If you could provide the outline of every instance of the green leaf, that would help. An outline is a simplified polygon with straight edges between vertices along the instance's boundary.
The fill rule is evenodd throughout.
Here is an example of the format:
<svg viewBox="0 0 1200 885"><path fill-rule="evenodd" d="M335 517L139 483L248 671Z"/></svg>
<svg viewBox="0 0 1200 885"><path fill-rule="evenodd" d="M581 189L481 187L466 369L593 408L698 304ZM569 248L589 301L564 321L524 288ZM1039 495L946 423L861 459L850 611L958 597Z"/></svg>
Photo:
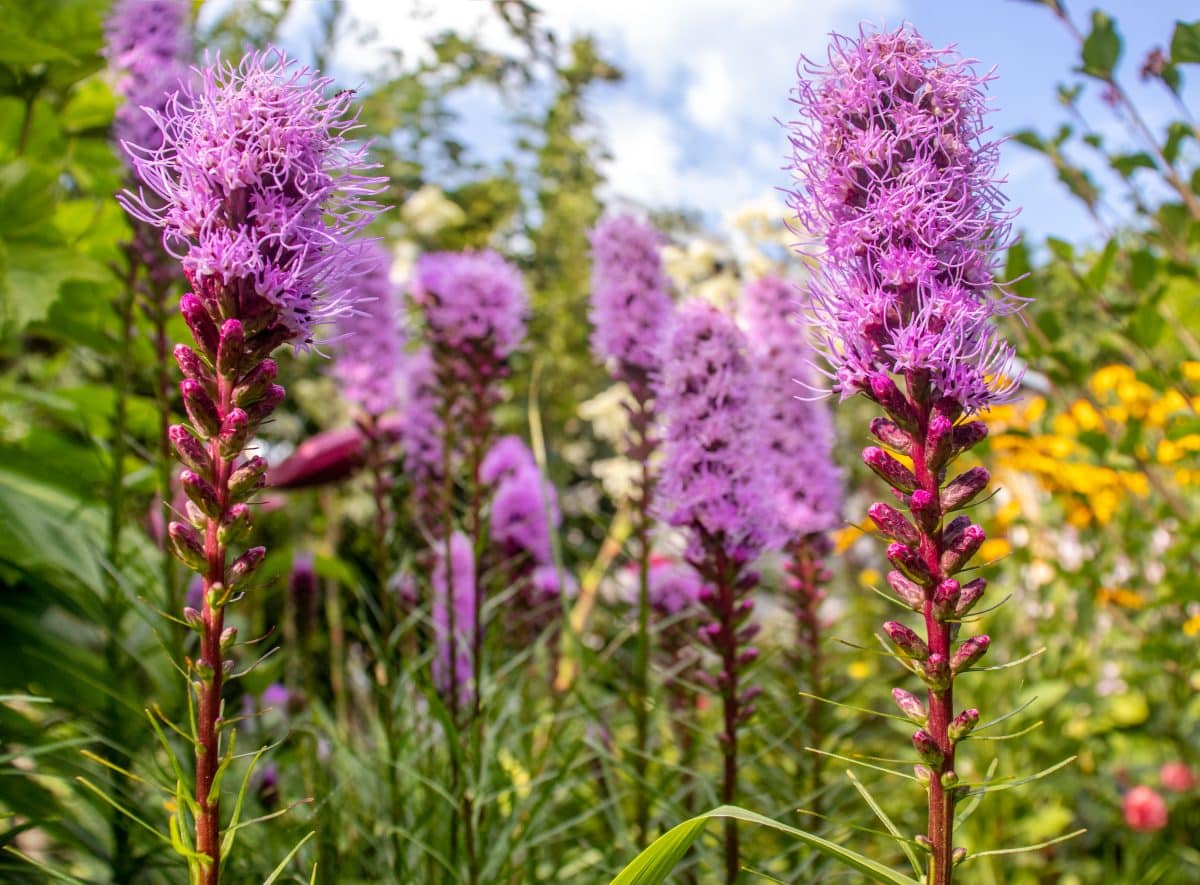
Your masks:
<svg viewBox="0 0 1200 885"><path fill-rule="evenodd" d="M1185 63L1190 64L1200 63L1200 21L1188 23L1181 21L1176 21L1170 45L1170 57L1173 64Z"/></svg>
<svg viewBox="0 0 1200 885"><path fill-rule="evenodd" d="M1073 261L1075 256L1074 252L1074 248L1070 242L1051 236L1046 239L1047 246L1053 254L1060 260L1068 263Z"/></svg>
<svg viewBox="0 0 1200 885"><path fill-rule="evenodd" d="M1166 328L1166 323L1159 310L1157 303L1149 302L1140 306L1130 319L1129 326L1129 334L1136 343L1145 348L1152 348L1160 341Z"/></svg>
<svg viewBox="0 0 1200 885"><path fill-rule="evenodd" d="M301 847L315 835L315 830L305 835L291 850L283 859L264 882L263 885L273 885L285 871L287 865L299 851Z"/></svg>
<svg viewBox="0 0 1200 885"><path fill-rule="evenodd" d="M1112 18L1101 10L1094 10L1092 16L1092 28L1082 47L1082 67L1078 70L1087 75L1105 81L1109 81L1122 52L1122 42Z"/></svg>
<svg viewBox="0 0 1200 885"><path fill-rule="evenodd" d="M1138 152L1134 153L1115 155L1110 158L1110 166L1123 177L1128 178L1138 169L1143 168L1154 169L1155 165L1153 158L1147 152Z"/></svg>
<svg viewBox="0 0 1200 885"><path fill-rule="evenodd" d="M803 843L863 874L871 881L901 885L919 885L917 880L897 872L870 858L805 831L778 822L766 817L739 807L727 805L679 824L658 838L642 852L612 881L611 885L657 885L666 881L671 872L705 828L709 820L715 818L733 819L769 827L793 836Z"/></svg>

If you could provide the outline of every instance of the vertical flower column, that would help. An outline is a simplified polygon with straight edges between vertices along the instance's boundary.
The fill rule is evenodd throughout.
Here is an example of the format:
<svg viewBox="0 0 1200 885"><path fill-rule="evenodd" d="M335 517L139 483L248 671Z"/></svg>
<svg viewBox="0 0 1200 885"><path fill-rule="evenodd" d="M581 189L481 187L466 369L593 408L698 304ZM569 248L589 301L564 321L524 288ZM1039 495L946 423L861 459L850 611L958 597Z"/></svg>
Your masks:
<svg viewBox="0 0 1200 885"><path fill-rule="evenodd" d="M611 366L614 376L629 387L633 402L629 408L630 436L626 454L640 466L634 530L638 548L637 660L633 698L637 737L634 757L638 843L644 847L649 835L649 786L646 782L649 728L650 599L651 515L654 480L649 463L658 443L653 435L654 415L652 378L659 366L661 338L674 308L660 254L661 236L654 228L630 216L612 216L601 221L590 235L593 257L591 317L594 328L591 342L594 353Z"/></svg>
<svg viewBox="0 0 1200 885"><path fill-rule="evenodd" d="M405 335L401 323L397 288L390 279L392 257L382 243L372 241L366 248L360 272L355 282L352 306L337 323L338 340L332 369L343 395L355 408L355 420L366 441L366 462L372 476L372 491L375 507L376 570L379 587L387 587L391 570L388 542L391 520L388 498L392 478L387 475L389 449L394 442L380 425L381 418L399 407L402 381L401 368L404 356Z"/></svg>
<svg viewBox="0 0 1200 885"><path fill-rule="evenodd" d="M239 552L250 532L250 500L263 482L266 460L245 453L255 431L285 397L283 388L275 384L276 364L267 356L282 343L309 344L315 328L342 313L358 250L352 241L375 214L369 198L381 183L349 171L363 160L363 149L347 142L343 135L354 126L347 92L331 94L331 81L296 65L276 49L247 55L238 67L218 62L201 72L198 84L175 95L161 112L150 113L162 138L148 145L127 145L143 189L122 195L122 204L137 220L164 228L164 247L179 258L192 291L181 298L180 309L193 337L193 346L176 345L175 356L184 377L180 388L189 423L172 426L169 434L184 468L180 479L188 496L187 521L169 524L169 537L178 558L203 577L202 605L185 610L185 618L199 634L199 656L187 665L196 700L194 799L187 805L195 820L193 877L210 885L220 881L220 801L218 772L229 753L222 750L222 689L233 663L228 657L236 632L224 626L225 609L247 589L266 552L259 545Z"/></svg>
<svg viewBox="0 0 1200 885"><path fill-rule="evenodd" d="M708 681L722 699L723 728L718 737L724 760L721 796L726 804L736 801L738 767L738 729L754 712L753 700L761 689L745 685L744 671L757 657L757 650L748 644L759 628L748 621L755 605L750 596L759 576L747 568L758 555L775 543L777 533L767 476L762 469L762 418L758 380L746 340L733 321L710 304L694 299L681 304L665 340L663 365L658 385L658 407L664 423L664 460L660 477L658 510L666 520L683 531L687 539L686 558L706 582L699 599L708 612L709 621L700 628L700 639L717 654L720 664L716 676ZM740 866L736 823L731 818L725 822L726 882L734 882Z"/></svg>
<svg viewBox="0 0 1200 885"><path fill-rule="evenodd" d="M147 108L161 113L172 95L191 78L188 66L193 52L190 30L190 4L187 0L117 0L105 24L106 58L115 78L114 88L123 101L114 114L113 134L118 144L132 144L151 151L161 148L163 135ZM158 481L163 526L171 519L172 447L169 438L170 410L170 359L167 326L169 315L169 296L181 276L176 262L164 250L156 226L134 220L132 241L125 247L132 287L142 295L142 310L151 319L156 360L154 389L159 410ZM163 572L166 610L176 614L181 603L173 557L164 550ZM131 345L134 291L130 290L122 307L122 350L127 353ZM113 452L119 471L124 447L123 428ZM118 385L118 410L124 411L122 392L127 382ZM135 166L129 162L133 186L141 185Z"/></svg>
<svg viewBox="0 0 1200 885"><path fill-rule="evenodd" d="M528 308L528 295L520 272L492 250L429 253L418 259L412 283L412 296L423 312L432 360L441 395L441 426L446 430L452 421L457 430L456 447L443 438L441 449L443 456L455 447L464 455L469 494L466 529L476 546L482 537L483 486L479 468L490 446L494 432L492 414L504 395L501 384L509 373L509 360L524 338ZM486 625L482 616L483 594L475 592L470 654L474 669L474 715L480 702L480 670ZM454 606L450 606L449 641L453 644L459 631L454 624ZM448 512L444 516L447 531L451 522Z"/></svg>
<svg viewBox="0 0 1200 885"><path fill-rule="evenodd" d="M790 283L772 275L748 283L743 293L742 312L762 382L764 471L774 478L771 491L787 557L787 583L795 609L799 646L799 658L806 670L807 692L821 695L822 670L820 606L826 595L822 587L831 578L824 561L831 548L827 533L840 523L842 499L841 472L833 460L835 437L829 405L816 399L813 358L798 311L799 291ZM822 737L822 701L812 698L807 718L812 746L818 747ZM808 792L813 793L819 785L821 756L813 754Z"/></svg>
<svg viewBox="0 0 1200 885"><path fill-rule="evenodd" d="M902 711L919 726L912 740L922 761L916 773L928 791L928 831L918 839L930 852L928 883L947 885L964 851L952 845L957 790L956 747L980 719L976 708L954 711L954 681L987 651L990 638L981 634L955 644L961 621L984 592L984 578L961 583L957 577L984 541L984 532L965 515L951 516L974 500L989 481L987 470L976 466L948 479L954 460L985 437L984 424L966 418L1011 394L1019 380L1012 368L1013 350L995 328L994 318L1020 310L1021 303L997 286L993 270L1008 239L1010 218L996 184L997 143L985 141L983 77L949 50L935 50L909 27L895 31L835 39L826 66L807 64L795 98L801 118L791 125L795 173L801 188L792 201L803 227L824 239L826 250L810 288L813 324L842 398L861 392L885 411L870 426L880 445L865 449L863 459L891 488L900 507L878 502L868 511L881 533L893 541L887 552L894 569L887 578L902 603L920 615L924 636L898 621L883 625L901 660L925 685L925 700L897 687L893 694Z"/></svg>

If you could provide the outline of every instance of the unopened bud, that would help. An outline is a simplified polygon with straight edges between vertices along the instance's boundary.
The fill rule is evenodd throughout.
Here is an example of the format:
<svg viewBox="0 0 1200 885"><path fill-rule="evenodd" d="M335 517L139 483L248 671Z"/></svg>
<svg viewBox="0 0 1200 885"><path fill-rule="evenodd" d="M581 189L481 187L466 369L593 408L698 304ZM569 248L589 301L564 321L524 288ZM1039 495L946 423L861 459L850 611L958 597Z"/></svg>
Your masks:
<svg viewBox="0 0 1200 885"><path fill-rule="evenodd" d="M179 522L173 521L168 524L168 534L174 554L192 571L203 571L207 566L203 540L199 534L193 527Z"/></svg>
<svg viewBox="0 0 1200 885"><path fill-rule="evenodd" d="M988 433L987 425L981 421L973 421L955 426L953 436L953 452L955 456L973 447L987 437Z"/></svg>
<svg viewBox="0 0 1200 885"><path fill-rule="evenodd" d="M227 413L222 423L218 439L220 453L223 458L230 459L235 458L244 450L250 434L250 423L246 412L240 408L235 407Z"/></svg>
<svg viewBox="0 0 1200 885"><path fill-rule="evenodd" d="M967 857L967 848L959 846L953 849L951 856L952 866L956 866L962 863Z"/></svg>
<svg viewBox="0 0 1200 885"><path fill-rule="evenodd" d="M918 674L930 689L939 692L948 688L951 682L951 677L949 665L945 656L939 653L935 653L930 655L918 669Z"/></svg>
<svg viewBox="0 0 1200 885"><path fill-rule="evenodd" d="M990 644L990 638L986 635L980 635L966 639L953 654L950 665L951 672L956 675L973 665L986 653Z"/></svg>
<svg viewBox="0 0 1200 885"><path fill-rule="evenodd" d="M962 569L981 547L987 535L980 526L972 524L965 529L953 545L948 546L942 553L940 564L942 572L947 575L953 575Z"/></svg>
<svg viewBox="0 0 1200 885"><path fill-rule="evenodd" d="M221 325L216 360L216 369L218 374L227 378L236 378L239 373L239 366L245 351L245 338L242 323L236 319L228 319Z"/></svg>
<svg viewBox="0 0 1200 885"><path fill-rule="evenodd" d="M919 543L920 537L917 531L897 509L885 503L878 502L871 505L868 509L868 515L879 531L886 538L908 545L915 545Z"/></svg>
<svg viewBox="0 0 1200 885"><path fill-rule="evenodd" d="M961 592L959 581L952 579L947 579L939 583L933 594L932 609L934 616L939 620L945 620L954 614Z"/></svg>
<svg viewBox="0 0 1200 885"><path fill-rule="evenodd" d="M936 767L941 765L944 756L933 737L923 728L914 733L912 740L915 749L924 762Z"/></svg>
<svg viewBox="0 0 1200 885"><path fill-rule="evenodd" d="M914 841L919 847L927 853L932 853L933 848L932 841L925 835L923 834L915 836Z"/></svg>
<svg viewBox="0 0 1200 885"><path fill-rule="evenodd" d="M929 421L926 443L926 465L930 470L935 471L940 470L949 461L952 450L952 441L954 428L952 420L945 415L935 414Z"/></svg>
<svg viewBox="0 0 1200 885"><path fill-rule="evenodd" d="M870 421L870 432L885 446L901 454L911 454L912 448L912 437L891 420L877 417Z"/></svg>
<svg viewBox="0 0 1200 885"><path fill-rule="evenodd" d="M918 526L927 534L931 534L936 530L940 517L940 513L937 500L934 495L923 489L916 489L911 495L909 501L909 507Z"/></svg>
<svg viewBox="0 0 1200 885"><path fill-rule="evenodd" d="M237 468L230 477L228 485L229 499L234 502L244 502L256 491L264 485L267 463L261 456L254 456Z"/></svg>
<svg viewBox="0 0 1200 885"><path fill-rule="evenodd" d="M976 578L962 587L954 612L956 617L962 617L969 612L982 596L987 586L987 580L983 578Z"/></svg>
<svg viewBox="0 0 1200 885"><path fill-rule="evenodd" d="M923 764L918 764L914 766L914 774L918 783L927 786L932 782L933 775L931 769L927 766Z"/></svg>
<svg viewBox="0 0 1200 885"><path fill-rule="evenodd" d="M264 359L242 379L241 383L234 389L233 396L234 405L243 409L260 400L266 391L273 383L277 375L277 365L274 360Z"/></svg>
<svg viewBox="0 0 1200 885"><path fill-rule="evenodd" d="M869 391L872 399L876 401L900 427L911 432L917 430L917 417L913 407L888 374L884 372L873 372L869 379Z"/></svg>
<svg viewBox="0 0 1200 885"><path fill-rule="evenodd" d="M183 609L183 619L192 628L198 630L202 629L203 625L203 618L202 613L189 606Z"/></svg>
<svg viewBox="0 0 1200 885"><path fill-rule="evenodd" d="M232 626L224 629L221 634L219 642L221 650L227 650L233 645L236 640L238 630Z"/></svg>
<svg viewBox="0 0 1200 885"><path fill-rule="evenodd" d="M869 446L863 450L862 457L865 464L891 487L906 493L911 492L917 487L917 481L911 470L903 465L891 455L879 447Z"/></svg>
<svg viewBox="0 0 1200 885"><path fill-rule="evenodd" d="M180 483L190 500L209 518L217 518L221 517L222 509L215 488L206 480L196 473L187 469L180 471L179 477Z"/></svg>
<svg viewBox="0 0 1200 885"><path fill-rule="evenodd" d="M950 790L957 786L959 781L959 777L955 771L951 770L942 773L940 779L943 789Z"/></svg>
<svg viewBox="0 0 1200 885"><path fill-rule="evenodd" d="M292 332L284 326L278 324L269 327L249 337L245 343L247 364L267 357L279 346L289 340L292 336Z"/></svg>
<svg viewBox="0 0 1200 885"><path fill-rule="evenodd" d="M210 439L219 433L221 422L215 403L205 390L202 384L191 379L185 379L179 384L185 408L195 431L205 440Z"/></svg>
<svg viewBox="0 0 1200 885"><path fill-rule="evenodd" d="M173 355L184 377L202 384L208 390L215 389L215 378L209 365L191 348L184 344L176 344L173 350Z"/></svg>
<svg viewBox="0 0 1200 885"><path fill-rule="evenodd" d="M185 293L180 300L180 310L198 346L210 361L215 360L219 339L219 335L217 327L201 301L193 293Z"/></svg>
<svg viewBox="0 0 1200 885"><path fill-rule="evenodd" d="M229 508L222 523L218 529L218 538L220 543L227 546L237 544L245 538L250 529L250 508L244 503L238 503Z"/></svg>
<svg viewBox="0 0 1200 885"><path fill-rule="evenodd" d="M961 740L969 734L977 725L980 719L980 711L975 708L968 708L959 713L947 727L947 734L950 740L956 742Z"/></svg>
<svg viewBox="0 0 1200 885"><path fill-rule="evenodd" d="M184 425L176 424L168 427L168 436L180 459L186 466L199 475L211 482L213 476L212 461L204 447L191 433Z"/></svg>
<svg viewBox="0 0 1200 885"><path fill-rule="evenodd" d="M238 586L252 577L264 560L266 552L265 547L258 546L247 550L229 567L229 581L232 586Z"/></svg>
<svg viewBox="0 0 1200 885"><path fill-rule="evenodd" d="M969 504L986 486L990 477L988 471L982 467L974 467L961 474L946 485L941 494L942 509L946 512L953 511Z"/></svg>
<svg viewBox="0 0 1200 885"><path fill-rule="evenodd" d="M893 590L904 604L915 611L921 611L926 600L925 590L899 571L895 570L888 573L887 580Z"/></svg>
<svg viewBox="0 0 1200 885"><path fill-rule="evenodd" d="M892 642L906 658L923 662L930 654L928 646L914 631L904 625L894 621L888 621L883 626L884 630Z"/></svg>
<svg viewBox="0 0 1200 885"><path fill-rule="evenodd" d="M931 587L933 583L933 577L928 567L917 551L906 545L898 543L892 543L887 549L887 556L890 562L909 579L926 588Z"/></svg>
<svg viewBox="0 0 1200 885"><path fill-rule="evenodd" d="M268 417L283 400L287 393L281 385L271 384L264 391L260 398L254 402L247 405L245 411L251 423L255 427Z"/></svg>
<svg viewBox="0 0 1200 885"><path fill-rule="evenodd" d="M893 688L892 693L893 698L900 709L908 718L917 724L924 726L928 720L928 714L924 703L911 693L899 688Z"/></svg>

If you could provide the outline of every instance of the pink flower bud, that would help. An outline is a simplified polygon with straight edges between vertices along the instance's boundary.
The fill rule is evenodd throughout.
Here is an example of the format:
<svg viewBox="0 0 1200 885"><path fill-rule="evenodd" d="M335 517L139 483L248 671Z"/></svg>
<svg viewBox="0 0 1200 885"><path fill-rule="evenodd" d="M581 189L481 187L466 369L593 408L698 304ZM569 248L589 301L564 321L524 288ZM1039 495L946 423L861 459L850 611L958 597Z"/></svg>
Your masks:
<svg viewBox="0 0 1200 885"><path fill-rule="evenodd" d="M883 629L893 643L906 658L923 661L929 657L930 651L924 640L908 627L895 621L890 621L883 624Z"/></svg>
<svg viewBox="0 0 1200 885"><path fill-rule="evenodd" d="M254 456L246 461L233 472L229 479L228 486L229 498L231 502L242 502L264 485L267 462L261 456Z"/></svg>
<svg viewBox="0 0 1200 885"><path fill-rule="evenodd" d="M920 537L917 531L897 509L885 503L877 502L869 507L868 514L881 534L888 538L901 543L914 546L919 543Z"/></svg>
<svg viewBox="0 0 1200 885"><path fill-rule="evenodd" d="M960 618L967 614L983 595L987 585L987 580L983 578L977 578L962 586L959 598L954 611L955 616Z"/></svg>
<svg viewBox="0 0 1200 885"><path fill-rule="evenodd" d="M213 479L213 467L211 458L207 450L195 438L186 426L177 424L168 427L168 437L172 443L181 461L194 472L209 481Z"/></svg>
<svg viewBox="0 0 1200 885"><path fill-rule="evenodd" d="M890 571L887 576L887 581L900 600L915 611L921 611L926 600L926 591L899 571Z"/></svg>
<svg viewBox="0 0 1200 885"><path fill-rule="evenodd" d="M892 564L907 577L923 587L931 587L933 583L933 577L929 568L916 550L906 545L898 543L892 543L887 549L887 557Z"/></svg>
<svg viewBox="0 0 1200 885"><path fill-rule="evenodd" d="M862 455L864 463L887 483L894 488L903 492L912 492L916 487L917 483L915 477L911 471L892 456L879 447L872 446L864 449Z"/></svg>
<svg viewBox="0 0 1200 885"><path fill-rule="evenodd" d="M1165 764L1160 769L1159 776L1162 786L1169 791L1183 793L1195 789L1200 782L1195 774L1186 763L1179 761L1173 761Z"/></svg>
<svg viewBox="0 0 1200 885"><path fill-rule="evenodd" d="M239 557L235 560L229 568L229 583L231 587L237 587L252 577L264 560L267 548L259 546L248 549Z"/></svg>
<svg viewBox="0 0 1200 885"><path fill-rule="evenodd" d="M221 326L215 366L218 374L227 378L236 378L239 373L239 369L245 350L245 338L242 323L236 319L228 319Z"/></svg>
<svg viewBox="0 0 1200 885"><path fill-rule="evenodd" d="M252 425L256 426L272 413L278 405L282 402L286 395L285 389L281 385L271 384L266 389L260 398L246 407L245 411Z"/></svg>
<svg viewBox="0 0 1200 885"><path fill-rule="evenodd" d="M980 719L979 709L973 708L968 708L959 713L948 725L947 734L950 740L956 742L961 740L965 737L977 726Z"/></svg>
<svg viewBox="0 0 1200 885"><path fill-rule="evenodd" d="M940 620L945 620L953 614L961 594L961 588L959 582L953 579L948 579L939 583L933 594L933 614Z"/></svg>
<svg viewBox="0 0 1200 885"><path fill-rule="evenodd" d="M910 497L909 507L918 525L925 534L934 534L940 518L940 513L936 496L923 489L915 489Z"/></svg>
<svg viewBox="0 0 1200 885"><path fill-rule="evenodd" d="M203 540L198 532L189 525L173 521L168 524L168 534L174 554L192 571L203 571L207 566Z"/></svg>
<svg viewBox="0 0 1200 885"><path fill-rule="evenodd" d="M877 402L900 427L911 432L917 429L916 414L912 406L889 375L884 372L873 372L869 379L869 391L871 398Z"/></svg>
<svg viewBox="0 0 1200 885"><path fill-rule="evenodd" d="M912 447L912 437L894 422L885 418L877 417L871 420L869 427L872 434L884 445L894 451L907 455L911 453Z"/></svg>
<svg viewBox="0 0 1200 885"><path fill-rule="evenodd" d="M188 469L180 471L180 483L188 497L207 517L215 519L221 517L222 509L216 490L211 484L196 473Z"/></svg>
<svg viewBox="0 0 1200 885"><path fill-rule="evenodd" d="M924 726L928 720L928 714L925 704L914 695L900 688L893 688L892 693L893 698L900 709L909 719L918 724Z"/></svg>
<svg viewBox="0 0 1200 885"><path fill-rule="evenodd" d="M1147 786L1140 785L1131 789L1125 794L1122 804L1122 811L1126 824L1132 829L1139 832L1154 832L1166 827L1168 820L1168 811L1166 803L1161 795Z"/></svg>
<svg viewBox="0 0 1200 885"><path fill-rule="evenodd" d="M990 638L984 634L966 639L954 653L951 659L950 666L951 672L956 675L973 665L986 653L990 644Z"/></svg>
<svg viewBox="0 0 1200 885"><path fill-rule="evenodd" d="M922 729L914 733L912 740L914 747L923 761L936 767L941 765L944 756L933 737L926 730Z"/></svg>
<svg viewBox="0 0 1200 885"><path fill-rule="evenodd" d="M201 384L208 390L215 390L215 378L210 368L193 349L183 344L176 344L173 349L174 358L184 376Z"/></svg>
<svg viewBox="0 0 1200 885"><path fill-rule="evenodd" d="M180 385L185 408L195 430L201 438L206 440L216 436L220 429L220 418L215 404L200 382L185 378Z"/></svg>
<svg viewBox="0 0 1200 885"><path fill-rule="evenodd" d="M941 498L942 508L945 513L968 505L986 486L990 477L988 471L982 467L974 467L964 472L947 484L942 491Z"/></svg>
<svg viewBox="0 0 1200 885"><path fill-rule="evenodd" d="M216 326L200 299L191 293L185 293L180 300L180 311L191 332L196 343L210 361L216 358L219 339L219 334Z"/></svg>
<svg viewBox="0 0 1200 885"><path fill-rule="evenodd" d="M987 437L988 432L987 425L981 421L974 421L955 426L953 434L953 457L972 448Z"/></svg>
<svg viewBox="0 0 1200 885"><path fill-rule="evenodd" d="M979 525L969 525L954 543L945 549L940 560L940 566L943 573L951 576L961 570L980 548L986 538L986 533Z"/></svg>
<svg viewBox="0 0 1200 885"><path fill-rule="evenodd" d="M264 359L244 376L239 385L233 390L233 405L244 408L261 399L277 377L277 365L274 360Z"/></svg>
<svg viewBox="0 0 1200 885"><path fill-rule="evenodd" d="M949 461L951 455L954 426L951 419L941 414L935 414L930 420L928 427L926 442L926 465L930 470L937 471Z"/></svg>

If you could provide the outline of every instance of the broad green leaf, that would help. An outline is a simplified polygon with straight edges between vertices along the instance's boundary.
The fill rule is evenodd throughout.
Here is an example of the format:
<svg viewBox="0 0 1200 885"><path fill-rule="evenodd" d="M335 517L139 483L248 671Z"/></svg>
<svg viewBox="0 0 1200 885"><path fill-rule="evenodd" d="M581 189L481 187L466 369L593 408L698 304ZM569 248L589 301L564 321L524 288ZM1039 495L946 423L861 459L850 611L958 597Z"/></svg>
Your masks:
<svg viewBox="0 0 1200 885"><path fill-rule="evenodd" d="M1121 54L1122 42L1112 18L1101 10L1094 10L1092 16L1092 27L1082 47L1082 63L1081 72L1101 80L1109 80Z"/></svg>
<svg viewBox="0 0 1200 885"><path fill-rule="evenodd" d="M1190 64L1200 63L1200 21L1190 22L1176 21L1170 47L1170 56L1172 63L1177 64L1185 63Z"/></svg>
<svg viewBox="0 0 1200 885"><path fill-rule="evenodd" d="M613 880L612 885L658 885L666 880L676 865L704 830L708 821L714 818L734 819L772 828L793 836L805 844L867 876L870 881L900 885L919 885L917 880L897 872L870 858L810 833L778 822L764 816L736 806L722 806L714 810L682 823L662 835L643 851Z"/></svg>

